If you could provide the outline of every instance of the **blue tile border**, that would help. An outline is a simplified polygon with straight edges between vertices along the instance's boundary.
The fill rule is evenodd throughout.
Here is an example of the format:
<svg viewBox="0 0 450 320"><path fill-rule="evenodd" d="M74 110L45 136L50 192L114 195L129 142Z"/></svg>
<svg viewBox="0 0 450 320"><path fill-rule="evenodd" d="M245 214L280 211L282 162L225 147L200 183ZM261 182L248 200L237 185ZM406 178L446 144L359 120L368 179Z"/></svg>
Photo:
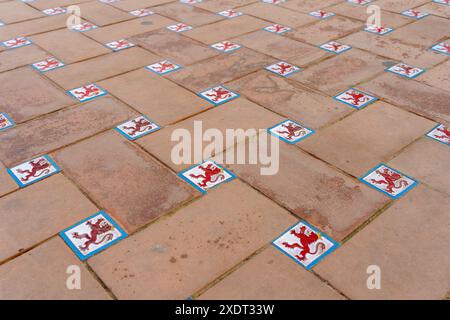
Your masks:
<svg viewBox="0 0 450 320"><path fill-rule="evenodd" d="M426 137L433 140L434 141L436 141L445 145L450 146L450 143L447 143L435 138L431 136L430 137L430 133L436 129L437 128L441 126L443 124L438 124L435 126L429 131L425 134Z"/></svg>
<svg viewBox="0 0 450 320"><path fill-rule="evenodd" d="M4 117L12 124L4 128L0 128L0 132L7 130L15 126L16 126L15 122L11 119L9 115L3 112L0 112L0 114L4 116Z"/></svg>

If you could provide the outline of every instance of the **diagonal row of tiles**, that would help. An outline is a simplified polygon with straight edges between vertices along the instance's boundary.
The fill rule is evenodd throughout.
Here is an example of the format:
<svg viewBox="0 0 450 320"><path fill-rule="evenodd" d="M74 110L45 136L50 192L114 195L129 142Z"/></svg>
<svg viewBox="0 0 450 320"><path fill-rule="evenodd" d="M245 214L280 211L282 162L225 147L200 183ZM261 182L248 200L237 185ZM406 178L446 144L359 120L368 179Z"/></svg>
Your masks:
<svg viewBox="0 0 450 320"><path fill-rule="evenodd" d="M133 232L159 216L200 196L157 161L109 129L142 113L164 126L174 124L138 140L138 145L178 173L185 168L170 162L170 134L177 126L192 129L193 120L201 120L206 128L268 128L288 117L319 131L295 146L280 144L280 173L274 177L262 177L257 166L228 166L243 180L285 208L280 208L240 181L232 181L136 234L110 250L89 260L91 266L118 298L185 298L263 246L296 221L285 209L307 220L340 241L390 202L389 198L363 185L347 174L358 177L382 161L426 184L415 189L382 215L388 222L378 225L392 230L394 239L405 221L391 221L389 213L402 206L438 211L448 207L446 180L448 147L423 136L441 122L448 123L448 64L446 57L428 50L431 45L445 39L448 20L433 16L414 22L389 12L399 30L383 38L361 31L363 24L359 7L353 7L351 19L340 16L317 22L304 11L328 6L337 13L349 5L340 1L323 1L320 7L309 8L311 2L289 1L276 6L268 17L267 4L251 1L218 1L207 1L195 5L213 11L253 3L238 9L247 14L227 21L185 4L172 3L151 9L175 20L152 14L150 24L136 19L86 32L87 36L101 43L126 38L140 46L113 53L80 34L65 30L45 32L54 28L43 22L42 34L30 37L35 44L14 50L30 50L3 70L18 69L3 73L2 107L20 125L2 133L1 161L9 167L48 151L64 172L18 192L11 193L0 199L0 207L20 212L5 224L5 252L2 261L50 237L64 228L98 211L84 195L111 214L129 231ZM318 289L318 297L339 298L336 293L310 274L278 264L284 262L270 246L251 260L266 259L266 270L246 264L206 293L203 297L236 297L236 284L249 276L245 273L257 270L260 275L284 268ZM65 90L93 81L113 95L78 105L59 88L28 67L19 66L38 61L36 52L47 55L40 47L69 64L43 75ZM334 101L329 97L358 84L358 88L391 103L377 102L358 112ZM314 270L350 297L363 297L368 294L361 287L348 285L355 282L326 260ZM212 106L194 94L212 85L223 83L243 97L198 115ZM382 72L393 63L389 59L407 62L423 68L433 68L413 81ZM50 249L59 254L66 250L59 239L53 239L2 266L11 272L28 257L47 255ZM261 69L278 59L285 60L306 69L286 79ZM263 19L280 23L291 12L291 22L306 27L281 36L258 30L268 25ZM181 64L183 68L162 78L140 67L166 58ZM187 15L203 27L195 28L180 35L160 28ZM353 46L352 50L335 57L313 46L342 37L339 41ZM354 252L374 240L361 233L339 250L355 261ZM229 38L245 47L229 54L220 54L206 45ZM33 224L16 227L19 221L28 220L37 200L48 206L48 216L38 216ZM91 21L100 26L129 19L99 21L104 13L95 15L100 3L86 2L87 11L92 10ZM429 286L432 296L442 297L447 274L441 273ZM63 45L64 39L75 34L98 50L72 50L74 38ZM110 4L122 10L138 9L133 1L126 0ZM6 175L0 191L6 195L16 188ZM17 27L17 36L27 35L35 19ZM439 269L439 263L448 264L443 257L431 266L419 270L422 274ZM95 297L106 297L93 280L90 292ZM410 219L420 224L426 217L414 211ZM280 297L274 288L266 288L268 297ZM257 293L245 289L242 297L253 298ZM10 59L6 50L0 53L0 62ZM221 208L219 215L207 216L216 206ZM32 225L46 225L42 230L30 232ZM445 221L445 213L435 219L436 226ZM437 237L444 237L444 230L433 229ZM149 294L145 279L155 285ZM401 286L391 295L406 293ZM205 231L193 237L192 228ZM380 239L382 243L390 239L387 233ZM47 201L49 189L56 193ZM149 24L156 31L142 30ZM149 260L155 270L147 271ZM218 250L221 257L209 257ZM83 191L78 192L69 179ZM206 20L198 23L199 14ZM392 11L407 9L388 7ZM160 243L169 235L169 242ZM148 243L154 244L149 253Z"/></svg>

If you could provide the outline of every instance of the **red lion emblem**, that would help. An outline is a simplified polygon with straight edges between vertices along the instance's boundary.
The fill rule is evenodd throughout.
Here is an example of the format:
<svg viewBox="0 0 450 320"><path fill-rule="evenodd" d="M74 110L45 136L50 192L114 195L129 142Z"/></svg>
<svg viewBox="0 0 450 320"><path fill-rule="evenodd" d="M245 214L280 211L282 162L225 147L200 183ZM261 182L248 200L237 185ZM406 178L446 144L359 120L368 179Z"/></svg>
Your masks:
<svg viewBox="0 0 450 320"><path fill-rule="evenodd" d="M305 226L300 227L300 232L297 233L294 228L290 233L299 239L299 243L294 243L290 244L286 242L284 242L281 244L290 249L294 249L296 248L301 249L300 254L294 256L299 260L302 261L306 259L306 254L314 255L323 251L326 247L325 243L321 242L317 242L320 238L320 234L315 233L310 229L307 235L307 230ZM311 251L310 245L316 243L314 250L315 251Z"/></svg>
<svg viewBox="0 0 450 320"><path fill-rule="evenodd" d="M433 135L437 138L442 139L449 141L450 141L450 131L448 127L444 127L442 128L437 128L437 132L438 131L443 133L443 135Z"/></svg>
<svg viewBox="0 0 450 320"><path fill-rule="evenodd" d="M305 131L303 131L304 128L300 126L295 124L295 123L290 122L287 124L282 124L282 128L283 127L287 130L283 131L276 131L280 134L287 134L287 135L286 139L291 140L298 137L303 136L306 134Z"/></svg>
<svg viewBox="0 0 450 320"><path fill-rule="evenodd" d="M29 180L30 178L34 177L38 177L42 175L42 174L46 174L50 173L49 166L50 168L50 164L46 159L42 158L35 161L33 160L28 163L32 166L31 170L25 170L17 169L18 174L26 174L26 176L25 177L21 177L21 181L25 182Z"/></svg>
<svg viewBox="0 0 450 320"><path fill-rule="evenodd" d="M5 118L2 116L0 116L0 127L6 126L6 122L7 122L6 118Z"/></svg>
<svg viewBox="0 0 450 320"><path fill-rule="evenodd" d="M346 93L346 94L351 97L341 99L348 101L353 100L349 103L351 103L357 106L368 101L370 99L363 94L355 91L351 91Z"/></svg>
<svg viewBox="0 0 450 320"><path fill-rule="evenodd" d="M190 177L197 179L202 179L202 181L198 183L197 182L198 186L203 187L207 187L207 183L214 183L218 181L219 179L222 180L226 177L222 173L222 169L210 163L205 167L201 166L197 167L205 173L197 175L191 174L190 173Z"/></svg>
<svg viewBox="0 0 450 320"><path fill-rule="evenodd" d="M221 87L217 88L212 89L214 93L209 94L208 92L206 95L206 96L211 97L211 100L215 102L217 102L221 100L229 98L232 96L230 91L227 90Z"/></svg>
<svg viewBox="0 0 450 320"><path fill-rule="evenodd" d="M114 235L111 233L106 234L114 228L103 218L99 218L95 223L90 222L92 221L87 221L85 224L91 228L90 234L85 233L80 235L76 232L72 232L72 236L77 239L87 239L84 244L79 246L80 250L84 251L88 250L90 245L94 244L96 245L100 244L105 241L109 241L112 240ZM104 236L100 239L97 238L104 233Z"/></svg>
<svg viewBox="0 0 450 320"><path fill-rule="evenodd" d="M409 185L407 181L402 179L401 175L388 169L389 168L384 168L383 171L377 170L375 172L380 175L385 179L383 180L379 180L371 179L371 182L377 184L386 184L385 190L390 193L394 193L394 189L399 189L403 187L405 187Z"/></svg>
<svg viewBox="0 0 450 320"><path fill-rule="evenodd" d="M135 124L134 125L133 127L129 127L125 126L123 128L127 130L133 130L129 133L127 133L131 136L133 136L137 133L139 133L147 131L151 129L152 129L152 127L151 123L147 120L143 118L142 118L138 120L133 120L131 121Z"/></svg>
<svg viewBox="0 0 450 320"><path fill-rule="evenodd" d="M278 71L281 75L283 75L292 70L293 70L293 67L291 65L284 63L279 63L275 65L276 69L274 69L274 71Z"/></svg>
<svg viewBox="0 0 450 320"><path fill-rule="evenodd" d="M74 91L75 94L80 95L82 95L77 99L82 99L86 97L90 97L91 94L96 95L100 93L100 89L94 86L95 85L90 85L88 86L83 86L82 89L86 90L84 91Z"/></svg>

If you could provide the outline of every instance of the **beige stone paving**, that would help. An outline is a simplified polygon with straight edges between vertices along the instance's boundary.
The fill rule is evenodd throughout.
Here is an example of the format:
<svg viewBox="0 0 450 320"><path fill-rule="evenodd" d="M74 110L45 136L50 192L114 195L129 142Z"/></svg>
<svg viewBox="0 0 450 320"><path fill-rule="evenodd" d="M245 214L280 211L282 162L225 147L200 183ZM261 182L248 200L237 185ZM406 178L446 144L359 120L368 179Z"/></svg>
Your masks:
<svg viewBox="0 0 450 320"><path fill-rule="evenodd" d="M384 36L364 31L368 8L341 0L285 0L276 5L257 0L205 0L191 5L175 0L121 0L107 4L97 0L36 0L27 3L14 0L0 1L0 42L26 36L33 44L13 49L0 47L0 299L228 299L445 299L450 289L450 256L447 251L450 204L449 130L450 118L450 92L449 55L430 50L433 45L450 39L450 7L427 0L377 0L383 25L395 29ZM174 163L173 151L179 140L172 138L182 130L194 136L194 121L202 121L202 130L212 129L224 134L227 129L267 129L289 118L315 131L294 145L279 139L279 171L273 175L261 175L262 164L223 164L236 178L201 193L178 175L196 163ZM59 233L95 214L102 209L116 224L111 231L127 233L128 237L81 261L82 249L70 248ZM319 252L320 261L309 270L286 246L284 255L271 242L302 219L317 229L318 241L303 246L307 260L325 239L331 238L340 245L332 252ZM27 186L26 180L14 179L7 169L48 154L61 171L47 178L45 168L38 172L45 178ZM397 198L378 190L383 184L361 182L361 177L381 163L418 182L405 186L392 175L383 182L407 190ZM67 13L47 17L41 10L78 4L82 20L98 27L85 33L69 30L66 25ZM128 140L114 128L143 114L161 128L135 140ZM358 109L333 98L350 87L374 96L380 100ZM224 143L211 155L216 161L235 152L232 147L247 146L256 139L268 139L271 135L253 133ZM216 106L199 96L200 92L220 84L240 95L234 100ZM94 83L107 92L105 96L79 102L65 91ZM384 71L400 61L426 71L412 80ZM287 78L263 69L281 60L301 68ZM79 266L82 278L82 290L69 290L66 286L68 266ZM162 76L144 67L166 59L182 67ZM368 267L373 265L381 267L381 290L367 289ZM44 73L32 68L31 64L53 57L66 65ZM317 47L332 40L352 46L350 50L336 55ZM231 41L243 47L225 54L210 46L220 41ZM114 52L104 44L124 39L136 46ZM293 28L280 36L261 29L275 23ZM409 8L428 12L430 16L416 20L400 14ZM193 28L180 34L165 27L182 22ZM308 14L319 9L336 14L323 21ZM244 13L230 20L216 13L230 9ZM147 8L155 13L145 17L135 17L128 12ZM4 128L5 113L15 124ZM90 238L100 246L111 239ZM434 129L438 136L448 138L439 142L429 131Z"/></svg>

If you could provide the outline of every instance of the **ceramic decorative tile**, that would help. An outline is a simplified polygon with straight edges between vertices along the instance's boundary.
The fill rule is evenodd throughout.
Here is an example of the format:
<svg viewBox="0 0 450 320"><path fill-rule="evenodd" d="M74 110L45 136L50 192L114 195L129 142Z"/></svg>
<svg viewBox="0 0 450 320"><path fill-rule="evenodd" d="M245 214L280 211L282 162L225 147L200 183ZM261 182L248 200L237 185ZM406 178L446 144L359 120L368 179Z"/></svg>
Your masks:
<svg viewBox="0 0 450 320"><path fill-rule="evenodd" d="M89 84L84 86L70 90L68 93L81 102L84 102L107 94L107 92L101 88L94 84Z"/></svg>
<svg viewBox="0 0 450 320"><path fill-rule="evenodd" d="M130 140L136 140L136 139L151 133L160 129L160 127L155 123L148 118L144 116L139 116L139 117L121 124L115 128L118 132Z"/></svg>
<svg viewBox="0 0 450 320"><path fill-rule="evenodd" d="M5 48L9 49L17 48L32 44L31 40L28 39L24 37L19 37L13 39L1 42L2 46L7 47Z"/></svg>
<svg viewBox="0 0 450 320"><path fill-rule="evenodd" d="M429 132L428 131L427 136L431 138L447 145L450 146L450 127L448 127L442 124L440 124L435 127Z"/></svg>
<svg viewBox="0 0 450 320"><path fill-rule="evenodd" d="M351 88L334 97L334 99L338 101L346 104L352 107L357 109L361 109L365 107L371 103L377 100L378 99L374 96L368 94L356 89Z"/></svg>
<svg viewBox="0 0 450 320"><path fill-rule="evenodd" d="M199 93L199 96L205 99L215 105L219 105L229 101L238 97L240 95L228 89L223 86L216 86Z"/></svg>
<svg viewBox="0 0 450 320"><path fill-rule="evenodd" d="M138 9L136 10L130 11L129 13L134 16L139 17L143 17L151 15L155 14L154 13L154 12L148 9Z"/></svg>
<svg viewBox="0 0 450 320"><path fill-rule="evenodd" d="M324 44L320 46L319 47L324 50L337 54L339 54L349 50L352 48L351 46L339 43L335 41L331 41L329 42Z"/></svg>
<svg viewBox="0 0 450 320"><path fill-rule="evenodd" d="M278 34L282 34L291 30L291 28L286 26L283 26L278 24L275 24L268 26L262 29L269 32Z"/></svg>
<svg viewBox="0 0 450 320"><path fill-rule="evenodd" d="M179 24L171 25L166 27L167 29L176 32L184 32L192 29L192 27L183 23L177 23Z"/></svg>
<svg viewBox="0 0 450 320"><path fill-rule="evenodd" d="M105 44L105 46L106 46L114 51L117 51L133 47L136 45L124 39L120 39L120 40L115 41Z"/></svg>
<svg viewBox="0 0 450 320"><path fill-rule="evenodd" d="M175 71L181 68L180 66L167 60L165 60L146 66L145 68L159 75L164 75L171 72Z"/></svg>
<svg viewBox="0 0 450 320"><path fill-rule="evenodd" d="M289 119L283 121L268 129L269 133L290 144L295 144L311 135L316 132L312 129L308 128L299 123Z"/></svg>
<svg viewBox="0 0 450 320"><path fill-rule="evenodd" d="M0 131L2 131L12 127L15 125L12 119L5 113L0 113Z"/></svg>
<svg viewBox="0 0 450 320"><path fill-rule="evenodd" d="M32 64L32 67L40 72L44 73L45 72L59 68L64 66L65 64L57 59L53 57L51 57L47 59L42 61L37 62Z"/></svg>
<svg viewBox="0 0 450 320"><path fill-rule="evenodd" d="M428 16L429 14L429 13L417 10L411 9L404 11L401 14L404 16L410 17L416 19L421 19Z"/></svg>
<svg viewBox="0 0 450 320"><path fill-rule="evenodd" d="M298 67L283 61L281 61L266 67L264 68L269 71L284 77L287 77L301 70L300 69L299 67Z"/></svg>
<svg viewBox="0 0 450 320"><path fill-rule="evenodd" d="M223 41L211 45L211 47L219 51L226 53L234 51L241 48L241 45L228 41Z"/></svg>
<svg viewBox="0 0 450 320"><path fill-rule="evenodd" d="M44 155L33 159L18 165L12 168L8 169L8 172L13 178L20 187L24 187L46 178L50 176L59 172L60 170L56 164L48 155Z"/></svg>
<svg viewBox="0 0 450 320"><path fill-rule="evenodd" d="M399 63L386 69L386 71L402 76L408 78L414 78L425 72L425 70L415 67L410 66L404 63Z"/></svg>

